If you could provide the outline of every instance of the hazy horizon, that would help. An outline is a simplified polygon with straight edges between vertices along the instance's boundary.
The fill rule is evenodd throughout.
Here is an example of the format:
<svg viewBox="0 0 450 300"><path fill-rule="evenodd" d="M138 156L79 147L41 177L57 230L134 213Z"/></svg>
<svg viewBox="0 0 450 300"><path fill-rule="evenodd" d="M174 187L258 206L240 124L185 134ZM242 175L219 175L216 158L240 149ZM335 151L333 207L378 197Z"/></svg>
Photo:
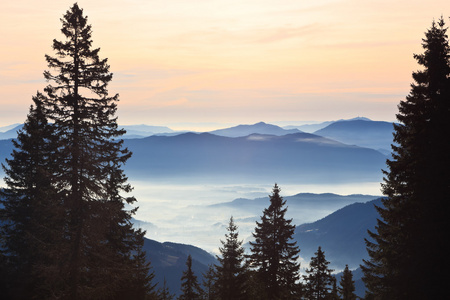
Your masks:
<svg viewBox="0 0 450 300"><path fill-rule="evenodd" d="M270 122L268 121L262 120L255 122L244 122L239 123L233 122L226 123L228 122L221 123L215 122L185 122L163 123L158 124L149 122L147 123L121 123L119 119L118 127L125 126L156 126L167 127L175 131L194 131L203 132L210 131L232 127L240 125L252 125L261 122L274 125L281 127L292 126L297 126L318 124L326 122L332 122L341 120L345 120L339 116L328 120L309 120L275 121ZM23 124L26 118L26 114L23 122L4 123L0 123L0 133L14 128L10 126ZM370 119L374 121L395 122L395 120L382 120ZM366 117L364 116L356 116L348 118L349 119ZM1 128L5 128L10 127L12 128L1 130Z"/></svg>
<svg viewBox="0 0 450 300"><path fill-rule="evenodd" d="M397 1L382 1L324 0L312 2L282 1L228 1L220 0L187 2L175 0L161 2L92 0L78 2L92 27L93 47L100 48L100 58L107 58L114 76L109 88L111 94L120 93L117 113L119 124L145 124L173 126L190 122L229 124L255 123L261 121L272 123L294 120L327 121L337 117L347 119L360 115L376 120L394 120L398 104L408 93L412 80L411 73L418 68L413 54L422 52L421 43L426 29L450 7L449 1L439 0L425 2ZM1 11L3 46L0 50L0 76L2 84L0 91L0 126L25 121L35 91L42 91L47 84L42 74L47 68L44 54L55 55L51 47L53 39L62 40L60 19L73 4L73 0L52 1L48 0L38 1L26 0L3 2Z"/></svg>

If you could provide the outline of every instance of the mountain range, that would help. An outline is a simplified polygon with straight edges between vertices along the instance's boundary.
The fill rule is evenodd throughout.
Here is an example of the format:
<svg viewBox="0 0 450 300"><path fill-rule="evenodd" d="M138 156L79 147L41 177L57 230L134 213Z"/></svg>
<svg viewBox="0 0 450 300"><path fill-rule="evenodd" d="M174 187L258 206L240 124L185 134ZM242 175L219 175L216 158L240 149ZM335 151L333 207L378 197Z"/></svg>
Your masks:
<svg viewBox="0 0 450 300"><path fill-rule="evenodd" d="M261 122L251 125L239 125L234 127L222 129L211 131L209 133L216 135L228 137L243 137L248 136L252 134L259 134L280 136L290 134L300 133L301 131L297 129L284 129L278 126L270 124L267 124L263 122Z"/></svg>
<svg viewBox="0 0 450 300"><path fill-rule="evenodd" d="M124 168L131 177L159 179L164 178L187 180L197 178L208 181L213 180L219 180L223 183L231 180L235 182L270 182L301 183L330 183L372 181L378 182L381 178L381 169L385 168L386 156L376 150L348 145L316 135L305 133L288 134L281 136L257 134L234 138L219 136L208 133L186 133L174 136L153 136L141 139L131 139L125 140L125 146L132 151L133 155Z"/></svg>
<svg viewBox="0 0 450 300"><path fill-rule="evenodd" d="M288 204L290 215L295 215L299 207L308 203L313 204L321 201L323 205L328 205L337 201L341 201L341 205L346 202L359 201L344 206L319 220L297 226L293 238L301 250L300 254L304 261L301 266L305 268L320 245L324 252L327 260L330 261L330 267L336 271L343 270L346 264L352 269L359 297L364 295L364 285L361 280L362 274L359 267L363 260L368 258L364 239L369 237L367 231L374 230L378 216L375 206L382 206L381 198L372 199L375 196L359 195L342 196L333 194L300 194L284 197ZM202 275L208 269L208 265L217 263L216 259L210 254L199 248L193 246L167 242L161 243L152 240L146 239L144 246L148 258L151 262L153 269L157 275L154 281L163 283L164 277L172 293L179 293L179 289L181 274L185 267L186 257L190 254L193 259L194 272L201 282ZM235 206L243 207L243 203L259 202L263 199L237 199L237 200L212 206L218 211L223 211L224 207ZM240 227L242 221L236 218L236 224ZM244 245L248 249L248 244Z"/></svg>
<svg viewBox="0 0 450 300"><path fill-rule="evenodd" d="M206 133L176 132L167 127L155 127L143 125L125 126L128 131L124 145L134 153L125 166L125 173L132 179L172 182L180 181L186 184L199 182L268 183L292 184L380 182L392 139L392 123L371 121L367 119L352 120L332 122L311 133L302 132L300 128L285 128L261 122L253 125L242 125ZM374 205L379 205L381 200L376 196L358 195L342 196L331 194L308 194L304 193L286 197L289 215L298 225L294 236L301 250L301 255L307 262L320 245L331 263L331 267L341 271L347 263L354 270L367 256L364 243L368 229L373 229L377 216ZM179 281L188 253L193 256L194 270L199 277L215 259L212 255L194 246L172 243L161 243L147 239L144 246L159 282L166 278L167 283L173 293L179 293ZM236 223L243 228L252 226L268 202L267 198L237 199L233 201L204 207L210 215L214 211L228 214L239 211L246 214L236 218ZM17 130L23 125L16 124L0 128L0 162L12 152L11 138L15 138ZM322 219L311 219L310 210L321 211Z"/></svg>
<svg viewBox="0 0 450 300"><path fill-rule="evenodd" d="M373 121L368 118L362 117L355 117L357 118L345 119L341 119L334 121L328 121L317 123L298 125L293 125L283 126L284 129L297 129L301 131L309 133L313 133L332 124L337 122L348 121L362 120L363 121Z"/></svg>
<svg viewBox="0 0 450 300"><path fill-rule="evenodd" d="M193 180L249 182L320 183L369 182L380 182L382 175L380 170L385 168L386 155L376 150L337 141L341 139L351 143L357 140L359 144L381 148L386 147L389 142L387 138L381 138L370 144L362 140L362 136L373 137L365 128L370 128L370 132L379 132L378 136L392 135L388 132L389 123L359 120L354 121L336 122L319 131L323 134L331 136L336 139L328 138L315 134L301 132L297 129L289 130L262 122L252 125L243 125L208 133L176 133L165 127L136 126L130 134L137 134L149 130L162 132L167 130L169 135L154 135L143 138L129 138L124 140L126 145L134 154L124 167L130 178L148 179ZM0 160L3 161L13 150L10 142L2 140L0 135ZM0 133L9 139L19 127Z"/></svg>
<svg viewBox="0 0 450 300"><path fill-rule="evenodd" d="M391 152L391 145L393 142L393 134L394 130L393 123L378 121L354 120L344 121L335 122L321 129L314 132L314 134L318 135L342 142L343 143L351 145L357 145L363 147L375 149L387 155Z"/></svg>

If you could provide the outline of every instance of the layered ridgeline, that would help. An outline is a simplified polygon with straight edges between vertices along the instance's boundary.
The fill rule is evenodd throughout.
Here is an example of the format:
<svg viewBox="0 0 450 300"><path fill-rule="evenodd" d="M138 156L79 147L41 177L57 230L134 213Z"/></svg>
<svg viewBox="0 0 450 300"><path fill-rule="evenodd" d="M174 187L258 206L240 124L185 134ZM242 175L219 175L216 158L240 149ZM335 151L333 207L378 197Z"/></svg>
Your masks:
<svg viewBox="0 0 450 300"><path fill-rule="evenodd" d="M175 132L166 127L139 125L124 127L129 131L125 144L134 154L124 167L131 179L148 180L214 180L225 184L230 181L252 183L270 183L277 182L302 184L317 183L381 182L381 171L385 166L388 143L392 140L391 123L359 119L355 120L333 122L317 132L333 138L327 138L317 134L306 133L296 129L286 129L262 122L252 125L241 125L214 131L209 133ZM2 128L3 132L0 132L0 158L3 162L12 149L9 141L2 140L12 138L20 125L13 128ZM375 149L382 149L383 154Z"/></svg>
<svg viewBox="0 0 450 300"><path fill-rule="evenodd" d="M222 183L227 183L231 181L253 183L261 182L308 183L380 182L381 178L381 171L385 166L386 156L376 150L348 145L313 134L303 133L290 134L281 136L258 134L234 138L219 136L208 133L187 133L174 136L153 136L142 139L128 139L125 144L134 154L126 165L126 169L131 178L136 177L143 179L155 180L163 178L186 180L194 178L201 178L207 181L213 178Z"/></svg>
<svg viewBox="0 0 450 300"><path fill-rule="evenodd" d="M337 271L344 269L346 263L353 270L358 268L363 259L367 259L367 252L365 248L364 238L368 238L367 230L373 230L378 216L375 209L375 205L381 205L381 199L366 195L355 195L343 196L332 194L311 194L307 193L284 197L289 208L289 217L294 217L294 221L300 221L300 211L311 209L313 205L320 210L327 208L332 210L338 209L319 220L297 226L294 237L301 250L302 264L303 269L319 246L324 250L331 267ZM191 245L169 242L162 243L146 238L144 244L147 258L151 263L155 276L154 282L161 288L165 279L166 285L172 294L180 294L180 279L185 266L186 257L191 254L193 261L192 265L195 273L201 281L203 276L207 271L209 265L218 263L214 256L206 251ZM238 217L236 222L241 230L246 221L254 228L255 222L263 207L267 205L268 199L263 198L255 199L237 199L233 201L209 206L210 214L214 211L219 212L225 209L231 213L240 210L245 214L254 216L249 221ZM358 296L364 296L364 286L361 281L361 272L357 270L353 273L356 283ZM215 243L220 244L219 239Z"/></svg>

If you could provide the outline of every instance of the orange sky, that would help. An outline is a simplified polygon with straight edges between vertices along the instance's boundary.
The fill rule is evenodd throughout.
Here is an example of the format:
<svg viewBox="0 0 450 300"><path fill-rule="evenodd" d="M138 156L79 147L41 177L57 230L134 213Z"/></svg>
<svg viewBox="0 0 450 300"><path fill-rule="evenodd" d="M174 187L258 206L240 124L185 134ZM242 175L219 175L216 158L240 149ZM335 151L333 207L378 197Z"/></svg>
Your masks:
<svg viewBox="0 0 450 300"><path fill-rule="evenodd" d="M313 1L283 0L190 0L149 1L145 0L90 0L79 2L93 27L94 47L101 47L100 58L108 57L114 77L109 90L120 95L118 116L120 124L167 125L175 129L182 129L184 123L213 123L229 125L262 121L276 123L315 120L320 121L363 116L378 120L394 121L398 103L409 91L411 72L418 68L412 54L421 52L421 40L434 19L444 16L449 25L450 1L414 1L319 0ZM33 95L38 90L42 91L46 84L42 74L46 68L44 54L53 54L51 47L53 38L62 39L60 18L74 1L21 0L17 1L2 1L0 8L0 35L2 39L0 50L0 126L24 121Z"/></svg>

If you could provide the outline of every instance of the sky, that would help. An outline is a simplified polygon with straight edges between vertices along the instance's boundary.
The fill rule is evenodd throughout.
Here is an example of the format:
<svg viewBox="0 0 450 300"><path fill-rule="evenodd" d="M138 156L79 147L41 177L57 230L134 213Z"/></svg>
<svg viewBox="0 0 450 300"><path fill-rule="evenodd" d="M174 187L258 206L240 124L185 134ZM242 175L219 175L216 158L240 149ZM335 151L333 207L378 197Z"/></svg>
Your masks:
<svg viewBox="0 0 450 300"><path fill-rule="evenodd" d="M107 58L115 77L108 88L111 94L119 93L118 123L124 125L136 124L163 125L176 129L219 128L223 125L252 124L260 121L285 125L313 121L326 121L364 116L376 120L394 121L398 103L408 94L412 80L411 73L419 68L412 54L422 52L421 43L425 31L443 15L449 25L450 2L446 0L417 1L413 0L321 0L311 1L289 0L169 0L161 1L139 0L84 0L78 2L92 26L93 47L100 48L100 58ZM0 127L25 121L32 96L38 91L42 91L47 84L42 74L47 69L44 54L54 55L51 47L53 39L62 40L60 17L73 5L74 1L21 0L0 2Z"/></svg>

